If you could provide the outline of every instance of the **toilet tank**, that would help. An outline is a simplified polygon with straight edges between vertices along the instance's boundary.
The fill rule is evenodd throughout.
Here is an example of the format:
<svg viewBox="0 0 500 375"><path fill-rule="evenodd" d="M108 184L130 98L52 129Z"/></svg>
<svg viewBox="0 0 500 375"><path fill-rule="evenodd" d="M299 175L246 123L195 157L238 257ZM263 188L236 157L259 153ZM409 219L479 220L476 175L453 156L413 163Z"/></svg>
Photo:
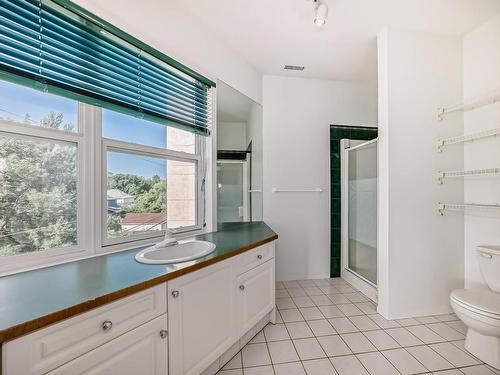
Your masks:
<svg viewBox="0 0 500 375"><path fill-rule="evenodd" d="M480 270L485 282L492 291L500 293L500 246L478 246L477 249Z"/></svg>

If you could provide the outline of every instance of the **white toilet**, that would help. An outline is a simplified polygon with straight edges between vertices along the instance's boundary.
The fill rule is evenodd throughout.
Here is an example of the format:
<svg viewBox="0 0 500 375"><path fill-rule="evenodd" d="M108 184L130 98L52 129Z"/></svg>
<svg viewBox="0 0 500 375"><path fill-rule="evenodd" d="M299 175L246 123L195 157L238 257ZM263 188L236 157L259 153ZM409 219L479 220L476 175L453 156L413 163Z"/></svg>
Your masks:
<svg viewBox="0 0 500 375"><path fill-rule="evenodd" d="M472 354L486 363L500 370L500 246L478 246L477 251L481 273L489 289L466 289L454 290L450 296L450 302L453 309L457 315L468 328L465 343L465 348Z"/></svg>

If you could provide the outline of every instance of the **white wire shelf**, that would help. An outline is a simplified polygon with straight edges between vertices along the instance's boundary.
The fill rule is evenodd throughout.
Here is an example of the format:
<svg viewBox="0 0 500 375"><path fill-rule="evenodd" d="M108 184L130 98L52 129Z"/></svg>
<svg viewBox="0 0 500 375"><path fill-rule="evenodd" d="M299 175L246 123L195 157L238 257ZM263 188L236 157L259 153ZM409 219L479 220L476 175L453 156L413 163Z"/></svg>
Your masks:
<svg viewBox="0 0 500 375"><path fill-rule="evenodd" d="M437 142L437 152L443 152L445 147L450 145L468 142L473 142L473 141L487 138L491 137L495 137L500 134L500 128L494 128L496 129L491 129L479 132L469 134L465 134L460 136L452 137L444 139L439 139Z"/></svg>
<svg viewBox="0 0 500 375"><path fill-rule="evenodd" d="M445 203L439 202L436 207L437 212L439 216L444 216L446 211L455 211L464 212L468 210L500 210L500 204L483 204L467 203L461 204L449 203Z"/></svg>
<svg viewBox="0 0 500 375"><path fill-rule="evenodd" d="M437 113L437 117L439 121L443 120L444 116L450 113L460 111L468 111L473 110L480 107L495 103L500 101L500 88L494 91L487 94L468 99L468 100L445 107L438 108Z"/></svg>
<svg viewBox="0 0 500 375"><path fill-rule="evenodd" d="M323 189L319 188L304 189L300 189L278 188L274 187L276 188L272 188L272 192L275 193L319 193L323 192Z"/></svg>
<svg viewBox="0 0 500 375"><path fill-rule="evenodd" d="M446 178L455 178L475 176L490 175L495 175L500 173L500 168L486 168L484 169L478 169L458 171L439 171L437 174L437 179L439 184L443 184Z"/></svg>

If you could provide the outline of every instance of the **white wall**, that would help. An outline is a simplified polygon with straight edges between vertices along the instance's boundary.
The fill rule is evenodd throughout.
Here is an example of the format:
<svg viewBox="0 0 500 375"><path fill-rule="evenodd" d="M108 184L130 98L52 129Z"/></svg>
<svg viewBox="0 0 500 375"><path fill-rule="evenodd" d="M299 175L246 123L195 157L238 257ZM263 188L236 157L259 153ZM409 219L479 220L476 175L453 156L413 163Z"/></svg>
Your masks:
<svg viewBox="0 0 500 375"><path fill-rule="evenodd" d="M206 29L194 22L192 18L185 14L175 7L175 3L170 1L144 0L108 0L104 1L92 0L74 0L77 4L127 32L187 66L214 80L219 79L260 103L262 90L261 81L261 75L256 69L237 54L210 34Z"/></svg>
<svg viewBox="0 0 500 375"><path fill-rule="evenodd" d="M218 150L246 150L248 145L246 138L246 130L247 124L244 122L218 122L217 139L217 146Z"/></svg>
<svg viewBox="0 0 500 375"><path fill-rule="evenodd" d="M330 171L329 124L337 124L375 126L377 117L376 106L376 90L374 85L333 81L271 76L263 76L263 149L264 219L279 235L276 252L276 279L283 280L329 277L330 241ZM285 188L323 188L323 193L271 193L272 187Z"/></svg>
<svg viewBox="0 0 500 375"><path fill-rule="evenodd" d="M379 197L378 240L379 262L379 312L390 318L443 313L450 311L448 297L451 289L463 287L463 219L461 215L447 214L441 218L436 213L436 203L440 201L459 202L463 201L463 183L459 180L446 182L444 186L438 186L435 173L439 170L459 170L463 168L463 152L460 147L451 149L442 154L436 152L436 142L438 138L463 133L463 121L460 114L448 116L442 123L437 122L436 109L441 106L460 101L462 94L462 38L435 34L388 29L381 33L378 38L379 54Z"/></svg>
<svg viewBox="0 0 500 375"><path fill-rule="evenodd" d="M473 98L500 89L500 14L464 37L463 48L464 70L464 99ZM465 215L465 277L466 287L472 287L485 286L480 273L475 250L477 245L493 244L500 245L500 214L477 212ZM500 167L500 136L465 144L464 167L470 169L494 167ZM497 176L465 179L465 202L480 203L489 204L500 203L500 178ZM464 113L465 129L466 134L500 127L500 102Z"/></svg>

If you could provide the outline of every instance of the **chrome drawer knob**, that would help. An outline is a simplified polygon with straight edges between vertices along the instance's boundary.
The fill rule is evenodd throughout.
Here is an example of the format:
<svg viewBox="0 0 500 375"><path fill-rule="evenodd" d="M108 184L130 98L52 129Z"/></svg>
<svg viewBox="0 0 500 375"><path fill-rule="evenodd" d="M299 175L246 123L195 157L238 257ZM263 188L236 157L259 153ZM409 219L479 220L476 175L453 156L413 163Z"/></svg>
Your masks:
<svg viewBox="0 0 500 375"><path fill-rule="evenodd" d="M160 336L163 340L164 339L167 337L168 333L168 331L164 329L160 331Z"/></svg>
<svg viewBox="0 0 500 375"><path fill-rule="evenodd" d="M258 255L257 256L258 259L262 259L262 255L260 254Z"/></svg>
<svg viewBox="0 0 500 375"><path fill-rule="evenodd" d="M177 298L180 294L180 292L176 290L173 290L171 293L174 298Z"/></svg>
<svg viewBox="0 0 500 375"><path fill-rule="evenodd" d="M240 285L239 288L239 289L243 291L245 288L245 286L244 285Z"/></svg>
<svg viewBox="0 0 500 375"><path fill-rule="evenodd" d="M107 331L111 329L113 325L113 323L111 321L107 320L102 323L102 327L103 331Z"/></svg>

